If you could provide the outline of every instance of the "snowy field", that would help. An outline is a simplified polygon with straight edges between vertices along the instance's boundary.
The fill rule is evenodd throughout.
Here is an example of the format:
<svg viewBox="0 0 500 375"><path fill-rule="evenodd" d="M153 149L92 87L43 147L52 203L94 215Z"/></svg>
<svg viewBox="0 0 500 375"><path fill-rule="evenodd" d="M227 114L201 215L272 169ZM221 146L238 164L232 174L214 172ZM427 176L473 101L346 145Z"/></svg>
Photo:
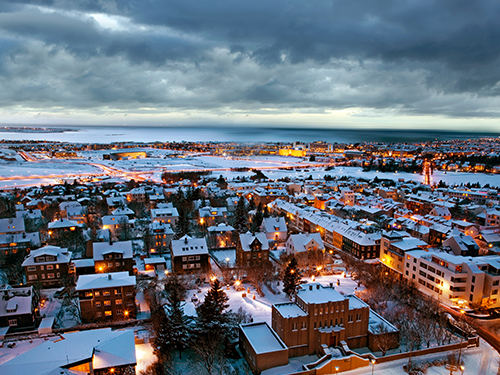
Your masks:
<svg viewBox="0 0 500 375"><path fill-rule="evenodd" d="M325 175L338 176L349 176L371 180L376 177L397 180L401 179L423 182L423 175L408 173L383 173L375 171L364 172L358 167L338 167L329 171L319 164L307 161L301 158L274 156L256 156L239 158L203 155L190 156L186 152L183 157L173 156L170 150L146 149L151 153L151 157L140 159L113 161L109 160L103 160L103 155L110 151L83 151L78 153L79 159L47 159L47 155L39 155L33 154L34 159L39 161L27 162L14 162L0 161L0 187L17 187L56 183L64 179L70 179L105 174L110 175L110 168L114 171L114 175L126 180L136 177L146 178L157 182L161 182L161 173L165 171L189 171L210 170L214 176L223 175L227 180L232 180L238 177L252 177L253 172L238 172L229 170L233 168L260 168L269 179L277 180L285 177L303 179L310 177L321 180ZM500 186L500 175L483 174L435 171L432 177L432 182L437 183L441 180L450 185L467 182L484 184L488 183L493 186ZM279 168L295 168L291 170L283 170Z"/></svg>

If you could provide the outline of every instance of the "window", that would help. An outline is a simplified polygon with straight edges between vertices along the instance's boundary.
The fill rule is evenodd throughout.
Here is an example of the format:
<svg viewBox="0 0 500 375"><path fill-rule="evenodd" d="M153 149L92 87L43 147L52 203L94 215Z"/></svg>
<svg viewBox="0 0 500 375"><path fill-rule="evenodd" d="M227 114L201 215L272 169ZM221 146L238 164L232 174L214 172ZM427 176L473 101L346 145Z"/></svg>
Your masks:
<svg viewBox="0 0 500 375"><path fill-rule="evenodd" d="M36 266L28 266L27 269L27 271L34 272L32 271L36 271Z"/></svg>
<svg viewBox="0 0 500 375"><path fill-rule="evenodd" d="M302 323L301 321L301 329L303 330L307 329L307 322L303 321Z"/></svg>
<svg viewBox="0 0 500 375"><path fill-rule="evenodd" d="M40 270L44 271L42 270L44 270L44 266L42 264L40 267Z"/></svg>
<svg viewBox="0 0 500 375"><path fill-rule="evenodd" d="M53 265L47 265L46 268L48 270L53 270L54 269Z"/></svg>
<svg viewBox="0 0 500 375"><path fill-rule="evenodd" d="M103 292L103 296L109 296L110 295L110 291L108 290L104 290Z"/></svg>
<svg viewBox="0 0 500 375"><path fill-rule="evenodd" d="M340 325L343 325L343 317L341 317L340 320Z"/></svg>
<svg viewBox="0 0 500 375"><path fill-rule="evenodd" d="M475 276L472 276L472 283L475 283Z"/></svg>
<svg viewBox="0 0 500 375"><path fill-rule="evenodd" d="M497 295L498 293L498 289L496 289L492 291L492 295Z"/></svg>
<svg viewBox="0 0 500 375"><path fill-rule="evenodd" d="M8 320L9 326L17 326L17 319L10 319Z"/></svg>
<svg viewBox="0 0 500 375"><path fill-rule="evenodd" d="M494 280L492 285L494 286L498 286L499 284L499 280L495 280L495 282Z"/></svg>
<svg viewBox="0 0 500 375"><path fill-rule="evenodd" d="M361 321L361 314L359 313L360 314L356 314L356 321Z"/></svg>
<svg viewBox="0 0 500 375"><path fill-rule="evenodd" d="M37 280L37 275L35 274L33 275L28 275L28 280L32 281L33 280Z"/></svg>
<svg viewBox="0 0 500 375"><path fill-rule="evenodd" d="M348 321L349 323L353 322L353 315L348 315Z"/></svg>
<svg viewBox="0 0 500 375"><path fill-rule="evenodd" d="M41 275L42 279L45 279L45 276L47 275L43 274Z"/></svg>
<svg viewBox="0 0 500 375"><path fill-rule="evenodd" d="M188 267L185 263L182 267L183 269L187 269Z"/></svg>
<svg viewBox="0 0 500 375"><path fill-rule="evenodd" d="M123 310L116 310L116 314L119 315L123 315Z"/></svg>
<svg viewBox="0 0 500 375"><path fill-rule="evenodd" d="M99 297L100 295L100 291L95 291L94 295L95 293L95 297Z"/></svg>
<svg viewBox="0 0 500 375"><path fill-rule="evenodd" d="M105 300L104 303L105 306L111 306L111 300Z"/></svg>
<svg viewBox="0 0 500 375"><path fill-rule="evenodd" d="M96 303L95 301L95 307L101 307L101 302L97 301Z"/></svg>
<svg viewBox="0 0 500 375"><path fill-rule="evenodd" d="M182 257L182 261L185 262L186 262L188 258L186 257Z"/></svg>
<svg viewBox="0 0 500 375"><path fill-rule="evenodd" d="M55 277L54 273L49 273L48 275L47 273L47 278L50 279L56 278Z"/></svg>
<svg viewBox="0 0 500 375"><path fill-rule="evenodd" d="M295 322L296 323L292 323L292 331L297 331L298 327L297 328L297 323Z"/></svg>
<svg viewBox="0 0 500 375"><path fill-rule="evenodd" d="M55 268L58 269L59 269L59 264L56 264Z"/></svg>
<svg viewBox="0 0 500 375"><path fill-rule="evenodd" d="M122 303L122 299L116 299L115 302L116 305L121 305Z"/></svg>
<svg viewBox="0 0 500 375"><path fill-rule="evenodd" d="M107 310L106 312L105 310L105 316L112 316L112 311Z"/></svg>
<svg viewBox="0 0 500 375"><path fill-rule="evenodd" d="M121 295L122 294L120 289L115 289L114 292L115 295Z"/></svg>
<svg viewBox="0 0 500 375"><path fill-rule="evenodd" d="M92 297L93 295L91 291L86 291L85 293L85 297Z"/></svg>
<svg viewBox="0 0 500 375"><path fill-rule="evenodd" d="M113 263L109 263L106 265L110 268L114 267L113 266Z"/></svg>
<svg viewBox="0 0 500 375"><path fill-rule="evenodd" d="M118 267L120 266L120 262L115 262L115 266Z"/></svg>
<svg viewBox="0 0 500 375"><path fill-rule="evenodd" d="M96 317L100 318L101 316L102 318L102 313L100 312L96 312Z"/></svg>

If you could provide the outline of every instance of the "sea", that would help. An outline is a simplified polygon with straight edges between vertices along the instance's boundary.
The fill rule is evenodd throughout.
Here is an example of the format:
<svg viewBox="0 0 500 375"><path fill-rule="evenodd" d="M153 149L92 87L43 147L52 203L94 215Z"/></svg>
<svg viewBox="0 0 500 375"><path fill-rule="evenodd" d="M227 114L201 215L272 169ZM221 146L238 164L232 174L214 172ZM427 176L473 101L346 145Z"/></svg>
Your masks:
<svg viewBox="0 0 500 375"><path fill-rule="evenodd" d="M94 125L83 126L51 125L41 126L29 125L27 129L20 131L20 125L15 125L16 129L12 131L6 126L0 129L0 139L25 141L29 140L76 143L98 143L103 144L117 142L136 142L140 143L163 142L238 142L243 143L282 142L310 142L321 141L333 143L346 143L350 144L368 142L403 143L425 142L437 140L442 141L456 139L473 139L487 137L499 138L500 133L448 131L444 130L418 130L355 128L340 128L279 127L249 126L245 125L223 126L218 125L196 126L100 126ZM52 131L42 131L48 127Z"/></svg>

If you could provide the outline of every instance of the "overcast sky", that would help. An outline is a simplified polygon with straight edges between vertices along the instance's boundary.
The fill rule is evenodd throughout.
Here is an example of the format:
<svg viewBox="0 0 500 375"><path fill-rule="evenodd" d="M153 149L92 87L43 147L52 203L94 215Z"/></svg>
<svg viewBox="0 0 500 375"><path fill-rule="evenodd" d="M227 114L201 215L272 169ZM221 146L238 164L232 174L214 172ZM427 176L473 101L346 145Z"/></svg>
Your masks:
<svg viewBox="0 0 500 375"><path fill-rule="evenodd" d="M335 126L414 127L498 131L500 110L500 3L496 0L359 0L355 1L277 0L18 0L0 2L0 123L104 124L251 124Z"/></svg>

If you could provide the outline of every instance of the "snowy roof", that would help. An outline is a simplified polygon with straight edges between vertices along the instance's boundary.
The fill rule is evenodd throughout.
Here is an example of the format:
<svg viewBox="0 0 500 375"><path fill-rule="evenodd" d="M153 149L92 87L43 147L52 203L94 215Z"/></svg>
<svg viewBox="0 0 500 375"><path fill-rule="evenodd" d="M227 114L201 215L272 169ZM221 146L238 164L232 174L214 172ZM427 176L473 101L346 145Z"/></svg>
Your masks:
<svg viewBox="0 0 500 375"><path fill-rule="evenodd" d="M189 236L185 235L181 239L177 240L173 240L171 243L172 251L172 256L178 256L195 255L208 254L208 249L205 238L193 238Z"/></svg>
<svg viewBox="0 0 500 375"><path fill-rule="evenodd" d="M127 207L120 207L112 211L112 214L115 215L133 215L135 214L134 211Z"/></svg>
<svg viewBox="0 0 500 375"><path fill-rule="evenodd" d="M349 296L345 296L349 299L349 310L362 308L366 307L370 307L367 304L354 295L347 295Z"/></svg>
<svg viewBox="0 0 500 375"><path fill-rule="evenodd" d="M303 310L295 303L281 303L279 304L274 304L274 306L278 311L284 318L290 318L303 316L307 316L307 313Z"/></svg>
<svg viewBox="0 0 500 375"><path fill-rule="evenodd" d="M176 208L170 207L172 208L163 208L151 209L151 215L153 219L157 217L176 217L180 214L178 214L178 210Z"/></svg>
<svg viewBox="0 0 500 375"><path fill-rule="evenodd" d="M48 224L48 228L51 229L69 228L72 227L82 227L83 225L76 222L76 221L65 219L60 219L55 221Z"/></svg>
<svg viewBox="0 0 500 375"><path fill-rule="evenodd" d="M265 232L269 233L270 232L287 232L287 226L284 217L278 217L274 218L270 217L268 218L264 218L261 226Z"/></svg>
<svg viewBox="0 0 500 375"><path fill-rule="evenodd" d="M133 252L132 241L121 241L117 242L113 242L111 245L109 242L93 242L93 260L104 260L103 255L107 254L116 253L122 253L124 259L128 259L133 257Z"/></svg>
<svg viewBox="0 0 500 375"><path fill-rule="evenodd" d="M227 224L223 223L219 223L218 225L208 227L208 231L211 232L221 232L234 231L234 228L231 226Z"/></svg>
<svg viewBox="0 0 500 375"><path fill-rule="evenodd" d="M303 285L298 291L297 296L299 298L303 301L308 304L318 304L323 303L344 301L346 297L342 295L332 287L325 288L321 284L317 283L312 283L307 285Z"/></svg>
<svg viewBox="0 0 500 375"><path fill-rule="evenodd" d="M17 218L8 218L0 219L0 233L22 232L26 231L25 230L25 227L24 220L21 216L21 218L15 217Z"/></svg>
<svg viewBox="0 0 500 375"><path fill-rule="evenodd" d="M284 350L288 350L286 346L282 341L271 329L265 322L258 323L244 324L240 325L241 332L244 334L250 344L253 348L257 354L269 353Z"/></svg>
<svg viewBox="0 0 500 375"><path fill-rule="evenodd" d="M22 264L22 266L29 266L37 264L50 264L65 263L69 263L73 252L68 252L66 248L61 248L56 246L52 246L48 245L39 249L31 251L29 255ZM35 258L47 255L54 256L55 260L51 261L37 262L35 264Z"/></svg>
<svg viewBox="0 0 500 375"><path fill-rule="evenodd" d="M75 268L92 267L94 267L95 264L93 259L77 259L72 261L73 265L74 263Z"/></svg>
<svg viewBox="0 0 500 375"><path fill-rule="evenodd" d="M102 217L102 224L105 225L118 225L123 222L129 223L128 222L129 220L127 216L125 215L107 215Z"/></svg>
<svg viewBox="0 0 500 375"><path fill-rule="evenodd" d="M249 251L251 250L250 246L254 241L258 241L261 245L262 250L268 250L269 248L268 241L265 233L261 233L259 232L254 234L248 233L240 234L240 240L241 246L243 251Z"/></svg>
<svg viewBox="0 0 500 375"><path fill-rule="evenodd" d="M166 263L166 261L164 257L159 257L155 258L145 258L144 261L145 264L162 264Z"/></svg>
<svg viewBox="0 0 500 375"><path fill-rule="evenodd" d="M0 289L0 316L10 316L28 314L32 313L32 287L13 288L9 286L9 288L5 289Z"/></svg>
<svg viewBox="0 0 500 375"><path fill-rule="evenodd" d="M24 374L37 375L60 374L62 367L69 367L92 361L92 368L97 369L107 368L129 364L136 365L134 330L111 330L111 328L100 329L61 334L60 339L53 341L48 341L29 350L0 365L0 374L5 375L13 375Z"/></svg>
<svg viewBox="0 0 500 375"><path fill-rule="evenodd" d="M81 290L98 289L114 287L131 286L136 286L136 280L135 276L129 276L129 272L125 271L123 272L108 273L85 275L81 275L78 279L77 285L75 289L77 291Z"/></svg>
<svg viewBox="0 0 500 375"><path fill-rule="evenodd" d="M307 247L312 246L316 244L319 250L324 250L324 245L320 233L305 233L307 234L299 233L301 234L290 235L289 240L293 245L295 252L303 252L307 251Z"/></svg>

